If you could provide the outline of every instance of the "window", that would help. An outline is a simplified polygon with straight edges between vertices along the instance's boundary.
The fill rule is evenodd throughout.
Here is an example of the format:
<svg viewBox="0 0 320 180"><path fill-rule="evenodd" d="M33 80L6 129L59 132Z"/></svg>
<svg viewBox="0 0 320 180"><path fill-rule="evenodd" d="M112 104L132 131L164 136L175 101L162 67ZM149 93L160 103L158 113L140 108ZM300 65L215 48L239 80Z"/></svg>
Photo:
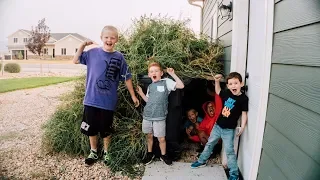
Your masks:
<svg viewBox="0 0 320 180"><path fill-rule="evenodd" d="M43 54L47 55L48 53L48 48L44 48L43 53Z"/></svg>
<svg viewBox="0 0 320 180"><path fill-rule="evenodd" d="M18 38L15 38L13 39L14 43L18 43Z"/></svg>
<svg viewBox="0 0 320 180"><path fill-rule="evenodd" d="M25 43L29 42L28 41L28 38L24 38L23 41Z"/></svg>
<svg viewBox="0 0 320 180"><path fill-rule="evenodd" d="M61 55L66 55L66 48L61 48Z"/></svg>

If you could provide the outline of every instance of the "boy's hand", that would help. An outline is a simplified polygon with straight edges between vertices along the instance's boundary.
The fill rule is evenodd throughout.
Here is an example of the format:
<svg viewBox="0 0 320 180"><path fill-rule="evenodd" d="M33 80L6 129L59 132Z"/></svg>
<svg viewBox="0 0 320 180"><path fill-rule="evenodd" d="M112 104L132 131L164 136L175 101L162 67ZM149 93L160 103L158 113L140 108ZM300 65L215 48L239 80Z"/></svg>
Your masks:
<svg viewBox="0 0 320 180"><path fill-rule="evenodd" d="M216 81L220 81L220 80L222 77L222 75L220 74L218 74L214 76L214 80Z"/></svg>
<svg viewBox="0 0 320 180"><path fill-rule="evenodd" d="M141 87L138 85L136 89L137 93L140 94L143 92Z"/></svg>
<svg viewBox="0 0 320 180"><path fill-rule="evenodd" d="M171 76L175 74L174 69L172 68L167 68L166 70L169 75Z"/></svg>
<svg viewBox="0 0 320 180"><path fill-rule="evenodd" d="M88 46L94 44L92 41L86 41L81 45L86 46Z"/></svg>
<svg viewBox="0 0 320 180"><path fill-rule="evenodd" d="M140 103L136 96L134 96L136 95L132 96L132 100L134 103L135 107L138 107Z"/></svg>
<svg viewBox="0 0 320 180"><path fill-rule="evenodd" d="M186 134L190 136L191 130L192 129L186 128Z"/></svg>
<svg viewBox="0 0 320 180"><path fill-rule="evenodd" d="M244 127L240 127L236 129L240 129L239 130L237 134L237 136L239 136L243 133L244 129Z"/></svg>

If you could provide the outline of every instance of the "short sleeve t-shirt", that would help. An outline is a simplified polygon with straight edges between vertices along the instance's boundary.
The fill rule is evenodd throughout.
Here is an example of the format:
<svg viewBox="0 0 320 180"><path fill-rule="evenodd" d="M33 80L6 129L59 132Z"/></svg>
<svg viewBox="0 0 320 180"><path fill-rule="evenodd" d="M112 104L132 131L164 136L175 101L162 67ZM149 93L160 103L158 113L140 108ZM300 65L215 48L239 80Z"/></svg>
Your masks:
<svg viewBox="0 0 320 180"><path fill-rule="evenodd" d="M107 52L100 48L94 48L87 51L84 51L79 58L81 64L87 65L86 90L83 104L86 105L108 110L114 111L117 103L117 92L118 86L120 81L125 81L131 78L131 73L125 59L121 53L117 51L113 52Z"/></svg>
<svg viewBox="0 0 320 180"><path fill-rule="evenodd" d="M167 89L169 92L170 94L171 91L175 91L176 89L176 82L168 78L165 78L160 80L163 81L163 80L166 81L166 85ZM147 90L146 96L149 97L149 86Z"/></svg>
<svg viewBox="0 0 320 180"><path fill-rule="evenodd" d="M232 94L232 92L228 89L220 92L220 96L222 100L223 106L222 112L221 113L217 121L217 124L222 128L235 129L237 125L237 122L243 111L248 111L248 98L243 92L241 95L237 96Z"/></svg>
<svg viewBox="0 0 320 180"><path fill-rule="evenodd" d="M187 120L184 126L184 128L186 128L192 125L195 125L189 120ZM197 122L200 124L203 120L203 118L199 117L197 117Z"/></svg>

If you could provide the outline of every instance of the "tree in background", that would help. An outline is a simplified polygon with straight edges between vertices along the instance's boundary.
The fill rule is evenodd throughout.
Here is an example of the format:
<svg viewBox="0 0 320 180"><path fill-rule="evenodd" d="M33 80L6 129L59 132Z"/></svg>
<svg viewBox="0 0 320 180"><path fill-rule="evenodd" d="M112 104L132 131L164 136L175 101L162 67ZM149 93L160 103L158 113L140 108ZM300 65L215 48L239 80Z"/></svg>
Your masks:
<svg viewBox="0 0 320 180"><path fill-rule="evenodd" d="M42 53L43 55L43 46L44 48L46 41L47 43L50 37L50 31L49 27L45 24L45 18L41 19L43 20L38 21L38 25L34 28L32 26L31 35L31 36L28 42L27 47L32 53L41 56Z"/></svg>

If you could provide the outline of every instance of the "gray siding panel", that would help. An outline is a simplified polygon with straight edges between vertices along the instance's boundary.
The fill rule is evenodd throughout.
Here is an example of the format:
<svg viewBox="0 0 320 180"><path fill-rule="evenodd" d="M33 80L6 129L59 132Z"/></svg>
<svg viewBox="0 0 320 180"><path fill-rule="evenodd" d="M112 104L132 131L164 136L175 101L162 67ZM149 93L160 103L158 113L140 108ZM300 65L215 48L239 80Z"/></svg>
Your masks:
<svg viewBox="0 0 320 180"><path fill-rule="evenodd" d="M225 75L228 75L230 73L231 61L227 60L222 61L224 62L224 71Z"/></svg>
<svg viewBox="0 0 320 180"><path fill-rule="evenodd" d="M311 25L291 30L286 31L281 33L276 33L274 36L274 46L272 58L272 63L292 64L299 65L316 66L320 67L320 23L316 23ZM320 13L320 7L319 10Z"/></svg>
<svg viewBox="0 0 320 180"><path fill-rule="evenodd" d="M225 48L224 49L224 54L225 52L224 56L224 60L231 61L231 56L232 46L230 46Z"/></svg>
<svg viewBox="0 0 320 180"><path fill-rule="evenodd" d="M225 48L224 49L224 58L223 56L224 71L225 75L229 74L230 73L231 61L231 56L232 46L230 46Z"/></svg>
<svg viewBox="0 0 320 180"><path fill-rule="evenodd" d="M231 32L229 33L228 33L220 37L219 39L222 43L224 47L227 47L232 45L232 32ZM231 61L231 58L230 59Z"/></svg>
<svg viewBox="0 0 320 180"><path fill-rule="evenodd" d="M299 105L320 114L320 79L316 77L320 77L320 68L315 67L299 66L285 65L277 64L273 64L272 69L270 87L270 93L278 96L291 102Z"/></svg>
<svg viewBox="0 0 320 180"><path fill-rule="evenodd" d="M284 175L280 170L280 168L275 165L268 155L263 152L262 153L261 158L261 162L259 171L259 175L257 178L257 180L287 180L287 179Z"/></svg>
<svg viewBox="0 0 320 180"><path fill-rule="evenodd" d="M218 24L217 37L226 48L225 49L225 53L223 61L224 65L224 70L226 74L230 72L231 59L231 55L232 35L232 22L227 19L223 19L222 21L220 15L218 18ZM215 13L220 13L218 12L212 12L214 11L214 7L216 3L221 4L221 2L226 5L228 5L230 1L230 0L207 0L204 2L203 15L202 24L203 34L205 34L211 37L212 30L211 25L212 27L212 19L211 15Z"/></svg>
<svg viewBox="0 0 320 180"><path fill-rule="evenodd" d="M318 180L320 176L320 78L320 37L320 0L276 0L275 4L273 48L268 105L266 121L266 127L264 135L263 144L262 157L259 168L258 179L279 179L286 178L292 180ZM272 171L269 177L266 168L274 166L279 171Z"/></svg>
<svg viewBox="0 0 320 180"><path fill-rule="evenodd" d="M297 27L313 23L318 22L320 21L320 1L318 0L285 0L280 3L277 3L275 7L274 29L275 32L277 32Z"/></svg>
<svg viewBox="0 0 320 180"><path fill-rule="evenodd" d="M232 21L230 21L228 20L219 27L218 28L218 37L222 37L221 36L226 34L227 33L232 31Z"/></svg>
<svg viewBox="0 0 320 180"><path fill-rule="evenodd" d="M266 126L265 134L263 142L263 150L277 166L281 168L281 170L286 177L291 180L317 180L320 176L320 165L318 164L312 159L308 156L302 151L294 144L292 142L271 126L268 123Z"/></svg>
<svg viewBox="0 0 320 180"><path fill-rule="evenodd" d="M320 152L319 154L320 146L320 114L313 112L295 104L289 102L283 99L278 97L271 94L269 98L268 110L267 115L268 124L275 128L279 132L280 132L293 143L299 147L305 153L319 164L320 164Z"/></svg>
<svg viewBox="0 0 320 180"><path fill-rule="evenodd" d="M210 17L211 10L212 12L214 8L213 8L215 3L216 3L217 0L206 0L209 1L205 4L204 8L203 17L203 29L209 29L210 31L211 27L211 18L213 17ZM210 33L211 35L211 32Z"/></svg>

